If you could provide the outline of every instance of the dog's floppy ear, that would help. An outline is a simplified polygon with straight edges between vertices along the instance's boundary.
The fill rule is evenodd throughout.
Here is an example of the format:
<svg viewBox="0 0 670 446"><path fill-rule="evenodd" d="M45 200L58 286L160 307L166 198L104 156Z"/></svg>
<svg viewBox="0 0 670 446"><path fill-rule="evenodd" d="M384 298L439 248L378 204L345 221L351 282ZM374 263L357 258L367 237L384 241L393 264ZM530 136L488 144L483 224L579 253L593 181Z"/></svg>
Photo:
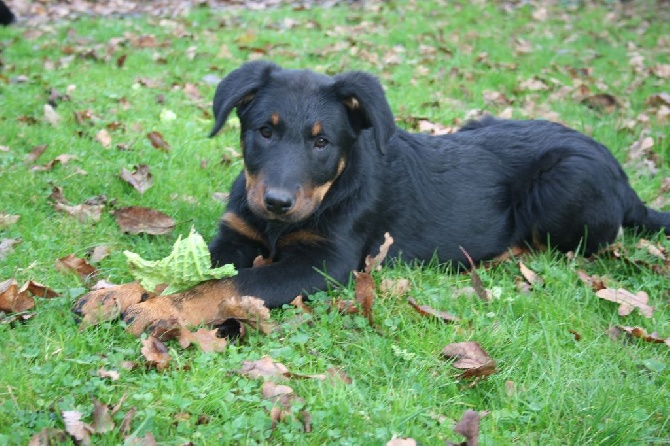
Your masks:
<svg viewBox="0 0 670 446"><path fill-rule="evenodd" d="M373 128L375 141L382 154L386 154L386 149L389 140L395 131L395 125L394 118L383 89L377 78L365 72L353 71L334 76L334 88L337 96L348 109L350 119L357 131L366 128Z"/></svg>
<svg viewBox="0 0 670 446"><path fill-rule="evenodd" d="M272 70L279 69L277 65L267 61L253 61L245 64L233 71L220 82L216 91L213 103L213 111L215 118L215 124L208 137L214 137L222 127L233 108L244 104L252 100L254 95L267 81Z"/></svg>

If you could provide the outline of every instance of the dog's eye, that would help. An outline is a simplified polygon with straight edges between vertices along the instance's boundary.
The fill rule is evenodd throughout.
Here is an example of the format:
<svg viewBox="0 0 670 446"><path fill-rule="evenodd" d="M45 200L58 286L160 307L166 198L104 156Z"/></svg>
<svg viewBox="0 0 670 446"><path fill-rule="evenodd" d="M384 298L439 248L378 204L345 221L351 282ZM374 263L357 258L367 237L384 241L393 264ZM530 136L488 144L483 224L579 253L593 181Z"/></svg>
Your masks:
<svg viewBox="0 0 670 446"><path fill-rule="evenodd" d="M267 139L271 138L273 134L273 130L269 127L268 126L264 126L260 128L259 131L262 137Z"/></svg>
<svg viewBox="0 0 670 446"><path fill-rule="evenodd" d="M314 143L314 147L318 149L322 149L326 147L328 145L329 141L326 139L322 137L320 137L316 139Z"/></svg>

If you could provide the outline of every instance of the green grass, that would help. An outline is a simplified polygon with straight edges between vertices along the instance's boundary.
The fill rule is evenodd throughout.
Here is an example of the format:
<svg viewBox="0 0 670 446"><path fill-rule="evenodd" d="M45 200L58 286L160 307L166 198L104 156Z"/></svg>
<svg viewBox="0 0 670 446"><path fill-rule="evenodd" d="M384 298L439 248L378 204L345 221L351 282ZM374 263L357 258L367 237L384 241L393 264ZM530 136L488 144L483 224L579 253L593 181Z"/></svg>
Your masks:
<svg viewBox="0 0 670 446"><path fill-rule="evenodd" d="M624 236L627 261L604 255L592 261L549 252L533 254L524 262L545 279L546 285L526 295L515 290L516 262L480 271L484 284L501 295L489 304L454 292L469 285L469 278L440 268L399 266L376 273L374 278L409 278L416 301L457 314L462 321L449 326L416 314L403 299L379 294L374 307L375 330L361 317L328 313L322 300L351 292L351 288L317 296L311 323L263 335L255 333L223 353L208 354L169 343L173 361L168 371L119 368L123 360L141 362L140 342L124 332L121 323L111 322L80 332L70 313L72 302L86 290L76 277L55 271L54 260L71 253L84 257L93 246L110 245L113 253L97 265L105 279L118 283L131 280L122 251L128 249L152 259L167 255L178 234L187 234L192 225L209 240L224 206L211 195L226 190L242 166L240 160L221 165L223 147L236 147L237 130L230 126L215 140L205 138L212 124L209 106L215 87L203 81L204 75L222 76L256 54L288 67L310 68L331 74L350 69L370 70L381 78L398 119L422 118L450 126L459 124L473 108L499 114L507 106L485 103L483 91L500 91L512 100L511 111L514 117L540 117L551 110L564 123L589 133L608 146L623 163L629 146L643 135L654 137L658 172L654 175L632 163L624 164L637 191L649 203L661 196L661 181L670 175L670 149L666 122L657 120L645 102L653 93L668 92L668 79L634 71L629 62L634 51L643 56L646 69L670 62L667 31L668 12L655 2L637 2L625 13L616 1L599 4L564 2L548 8L546 21L533 19L533 5L505 6L503 2L442 2L428 1L304 11L281 9L257 12L200 8L163 26L157 18L88 19L39 27L37 38L18 26L0 30L0 145L10 148L0 152L0 213L20 215L18 223L0 229L0 239L19 238L23 241L0 262L0 279L37 280L59 291L60 298L38 301L35 317L23 325L0 325L0 444L24 444L44 427L63 428L62 410L80 410L91 423L93 397L113 406L126 396L114 418L117 427L131 408L137 408L130 430L139 436L151 431L160 444L384 444L395 435L430 444L461 440L451 429L467 408L491 411L481 422L481 445L633 445L670 444L670 353L666 345L611 340L605 331L613 325L636 325L670 338L669 276L651 269L664 263L637 246L634 234ZM300 422L287 420L272 430L268 409L260 394L261 382L234 374L243 361L269 355L298 374L322 373L331 366L342 367L353 381L352 385L293 379L289 383L312 416L312 433L304 433ZM499 372L471 387L457 379L458 371L438 355L446 344L474 339L498 362ZM576 270L607 276L609 285L648 293L655 312L650 320L638 314L618 317L616 305L599 299L577 279ZM170 236L123 235L108 210L127 205L149 206L164 211L179 222ZM113 201L97 224L83 224L53 209L46 198L57 185L74 205L102 193ZM610 114L591 110L560 87L576 87L579 81L596 93L611 93L625 105ZM140 163L149 164L156 184L142 196L118 178L120 170ZM40 143L49 146L37 163L46 163L61 153L76 155L79 159L46 172L32 172L22 159ZM52 87L66 94L70 85L76 86L55 108L63 120L55 127L45 121L43 109ZM169 154L153 149L145 134L159 130L172 147ZM129 36L154 34L161 47L137 49ZM549 91L520 91L519 83L537 76L549 86ZM122 444L125 440L116 432L94 435L94 444ZM116 122L110 149L95 140L97 132ZM295 310L272 312L279 325L289 327ZM534 49L526 55L514 52L515 38L528 40ZM186 83L197 86L203 101L193 101L181 90ZM96 376L99 368L121 371L118 382ZM79 125L72 114L89 109L96 118ZM160 121L163 109L177 113L176 121ZM670 251L670 241L658 235L651 240ZM626 119L637 119L632 131L619 125ZM156 88L141 85L144 77L161 83ZM116 144L130 144L130 151L117 150ZM122 38L120 46L109 46L112 38ZM117 67L117 58L126 54L125 65ZM571 69L586 73L575 81ZM125 98L132 108L124 109L119 99ZM582 335L577 342L570 329Z"/></svg>

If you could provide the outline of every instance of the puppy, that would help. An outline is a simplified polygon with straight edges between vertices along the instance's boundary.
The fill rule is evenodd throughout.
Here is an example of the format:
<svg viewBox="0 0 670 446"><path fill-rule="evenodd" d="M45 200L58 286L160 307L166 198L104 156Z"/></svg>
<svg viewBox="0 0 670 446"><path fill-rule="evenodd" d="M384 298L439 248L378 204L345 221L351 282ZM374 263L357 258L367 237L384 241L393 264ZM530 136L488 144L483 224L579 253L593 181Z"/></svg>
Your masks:
<svg viewBox="0 0 670 446"><path fill-rule="evenodd" d="M326 289L329 280L346 284L352 271L362 268L366 256L379 248L387 231L395 238L387 259L424 262L436 258L442 263L467 265L462 248L476 261L491 259L512 248L545 245L564 251L579 250L588 256L615 240L621 227L655 232L670 227L670 214L648 209L630 186L625 173L607 148L581 133L553 122L500 120L489 117L466 124L458 133L441 136L411 134L397 127L379 80L364 72L349 72L331 77L304 70L287 70L263 60L245 64L225 77L217 87L213 108L216 121L210 136L215 136L235 108L241 124L240 141L245 167L232 186L229 203L210 249L214 265L233 263L238 270L238 276L205 283L186 292L133 305L126 310L125 317L135 334L159 320L176 318L190 324L207 323L222 317L218 309L221 303L232 296L249 295L259 297L270 309L283 306L300 294ZM251 268L258 255L271 259L267 266Z"/></svg>

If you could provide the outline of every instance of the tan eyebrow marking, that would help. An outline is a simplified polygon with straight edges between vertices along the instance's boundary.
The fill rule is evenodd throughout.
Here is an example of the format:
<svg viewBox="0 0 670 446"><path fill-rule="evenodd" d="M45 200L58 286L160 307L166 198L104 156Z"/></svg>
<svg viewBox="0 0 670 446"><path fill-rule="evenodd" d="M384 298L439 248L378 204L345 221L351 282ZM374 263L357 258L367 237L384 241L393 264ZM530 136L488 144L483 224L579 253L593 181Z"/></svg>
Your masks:
<svg viewBox="0 0 670 446"><path fill-rule="evenodd" d="M276 113L272 113L271 117L271 121L273 125L277 125L279 122L279 118L280 120L279 114L275 112Z"/></svg>
<svg viewBox="0 0 670 446"><path fill-rule="evenodd" d="M321 132L322 128L321 122L316 121L312 128L312 136L316 136Z"/></svg>

